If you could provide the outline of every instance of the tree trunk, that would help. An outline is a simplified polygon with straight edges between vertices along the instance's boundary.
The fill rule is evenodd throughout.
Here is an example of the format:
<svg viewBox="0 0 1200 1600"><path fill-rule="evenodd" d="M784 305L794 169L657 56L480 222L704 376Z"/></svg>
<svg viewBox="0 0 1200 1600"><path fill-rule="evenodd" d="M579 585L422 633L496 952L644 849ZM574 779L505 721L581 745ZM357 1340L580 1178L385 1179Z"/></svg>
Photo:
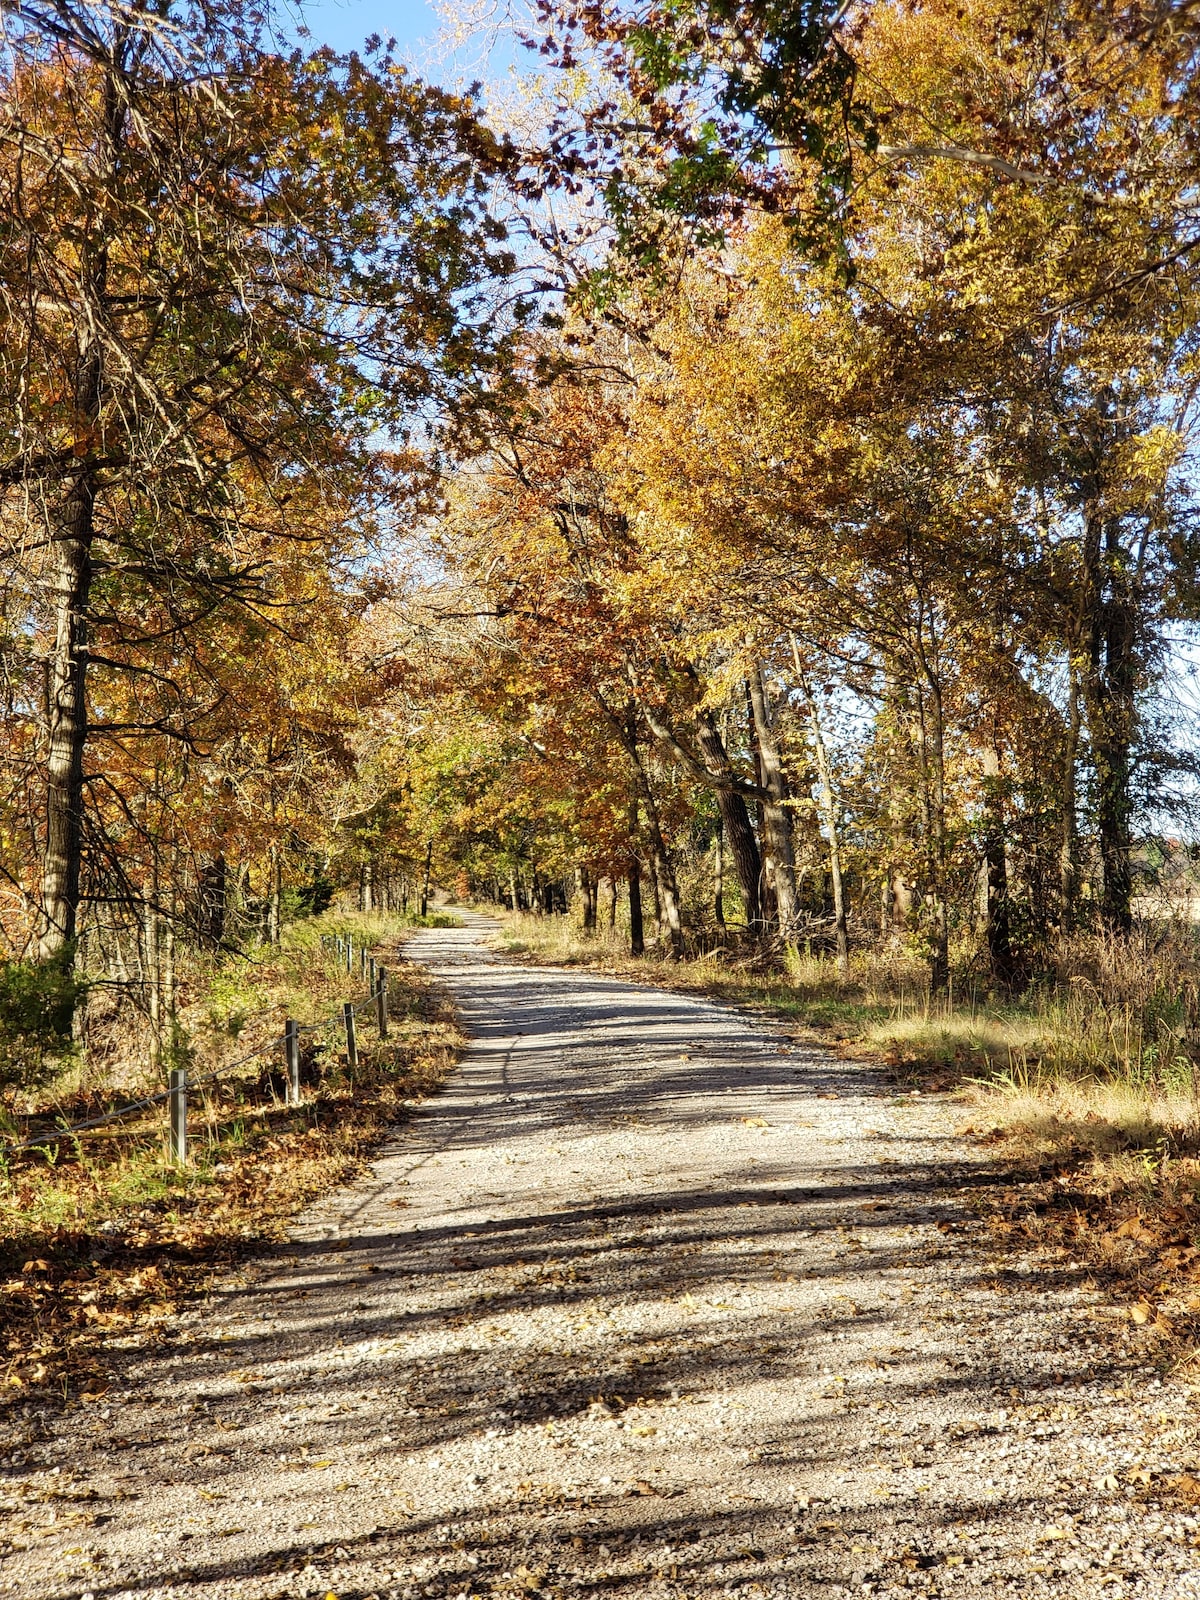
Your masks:
<svg viewBox="0 0 1200 1600"><path fill-rule="evenodd" d="M641 889L641 868L637 850L639 823L639 810L637 794L630 797L628 808L628 827L629 849L627 876L629 911L629 930L630 952L633 957L644 955L644 931Z"/></svg>
<svg viewBox="0 0 1200 1600"><path fill-rule="evenodd" d="M1132 930L1132 751L1136 720L1137 640L1136 607L1127 591L1131 580L1121 564L1118 526L1115 519L1109 525L1108 545L1110 594L1105 610L1103 634L1104 653L1102 738L1092 737L1097 775L1097 818L1103 873L1102 913L1109 927L1124 935Z"/></svg>
<svg viewBox="0 0 1200 1600"><path fill-rule="evenodd" d="M214 950L219 950L225 941L228 888L228 862L222 853L200 870L197 888L197 930L201 943Z"/></svg>
<svg viewBox="0 0 1200 1600"><path fill-rule="evenodd" d="M272 945L279 945L281 933L282 869L280 852L277 844L270 847L269 864L269 880L267 930L268 942Z"/></svg>
<svg viewBox="0 0 1200 1600"><path fill-rule="evenodd" d="M748 680L749 698L759 757L761 784L768 798L763 802L764 839L771 861L780 935L789 942L793 939L798 912L794 852L793 819L788 803L788 786L772 718L769 691L761 667L756 665Z"/></svg>
<svg viewBox="0 0 1200 1600"><path fill-rule="evenodd" d="M108 275L107 216L94 216L95 240L84 231L80 238L81 304L76 307L76 334L80 353L74 376L77 445L81 464L64 485L61 510L52 533L52 587L55 611L55 640L48 667L47 803L40 953L44 960L59 955L70 964L77 933L82 863L84 758L87 736L88 612L93 571L91 555L95 527L96 475L89 459L95 446L104 379L103 354L97 338L97 319L107 311ZM104 73L102 142L91 163L100 192L112 179L129 103L115 71Z"/></svg>
<svg viewBox="0 0 1200 1600"><path fill-rule="evenodd" d="M724 827L722 818L718 814L714 843L714 863L713 900L715 920L718 926L724 930L725 920L723 900L724 890Z"/></svg>
<svg viewBox="0 0 1200 1600"><path fill-rule="evenodd" d="M60 955L69 961L77 931L82 857L83 765L87 734L86 672L88 655L87 614L93 573L91 555L94 527L95 489L92 471L83 468L70 487L52 540L53 580L56 632L48 670L48 708L47 804L40 954L44 960Z"/></svg>
<svg viewBox="0 0 1200 1600"><path fill-rule="evenodd" d="M151 1031L151 1063L156 1073L161 1065L163 1049L161 943L161 921L159 907L159 879L157 861L155 857L149 885L149 893L143 909L145 956L145 980L147 1008Z"/></svg>
<svg viewBox="0 0 1200 1600"><path fill-rule="evenodd" d="M656 938L661 938L663 916L659 877L657 869L657 852L651 851L651 869L649 876Z"/></svg>
<svg viewBox="0 0 1200 1600"><path fill-rule="evenodd" d="M680 960L684 952L680 895L673 865L665 846L656 850L654 856L654 869L661 909L660 917L665 915L668 949L672 960Z"/></svg>
<svg viewBox="0 0 1200 1600"><path fill-rule="evenodd" d="M165 1011L166 1033L169 1047L173 1048L176 1042L177 980L175 953L177 902L175 898L174 881L172 876L169 911L163 931L161 951L161 974L163 1005Z"/></svg>
<svg viewBox="0 0 1200 1600"><path fill-rule="evenodd" d="M421 918L425 918L428 914L428 907L431 883L432 837L430 836L427 841L419 906L419 913Z"/></svg>
<svg viewBox="0 0 1200 1600"><path fill-rule="evenodd" d="M999 751L993 739L984 750L984 832L983 843L986 874L986 932L991 976L995 982L1009 988L1016 976L1010 929L1005 826Z"/></svg>
<svg viewBox="0 0 1200 1600"><path fill-rule="evenodd" d="M683 941L679 893L674 869L662 830L656 799L644 764L635 741L631 751L635 778L646 813L646 823L651 849L651 878L657 934L660 942L665 924L668 950L672 959L679 960L683 954Z"/></svg>
<svg viewBox="0 0 1200 1600"><path fill-rule="evenodd" d="M1094 506L1088 508L1085 524L1081 610L1086 619L1087 665L1083 690L1096 784L1096 814L1103 879L1101 910L1105 924L1117 934L1127 934L1132 928L1132 753L1136 722L1136 692L1138 672L1136 607L1120 541L1120 522L1114 517L1105 523Z"/></svg>
<svg viewBox="0 0 1200 1600"><path fill-rule="evenodd" d="M738 879L748 928L753 936L761 933L762 917L760 893L761 861L757 841L744 798L731 789L717 788L715 792L723 826ZM733 769L712 712L702 711L696 715L697 741L709 765L718 773L731 773Z"/></svg>
<svg viewBox="0 0 1200 1600"><path fill-rule="evenodd" d="M608 926L610 930L615 928L617 919L618 899L618 886L615 876L607 879L609 891Z"/></svg>
<svg viewBox="0 0 1200 1600"><path fill-rule="evenodd" d="M583 906L583 930L585 934L594 935L597 925L598 884L590 869L582 866L579 870L579 880Z"/></svg>
<svg viewBox="0 0 1200 1600"><path fill-rule="evenodd" d="M832 772L820 722L817 704L806 677L801 668L796 643L793 638L792 647L798 675L809 713L828 847L828 855L834 911L838 971L844 978L849 974L848 925L841 857L839 827Z"/></svg>
<svg viewBox="0 0 1200 1600"><path fill-rule="evenodd" d="M942 724L940 691L927 668L928 697L922 687L917 690L917 729L923 829L925 837L926 867L925 895L930 946L930 986L934 993L947 989L949 979L948 938L948 913L946 900L945 867L944 731Z"/></svg>
<svg viewBox="0 0 1200 1600"><path fill-rule="evenodd" d="M1061 798L1062 815L1059 860L1059 930L1065 936L1075 925L1079 884L1078 822L1077 807L1077 779L1076 772L1081 724L1080 687L1076 663L1073 653L1068 662L1068 695L1067 716L1064 740Z"/></svg>

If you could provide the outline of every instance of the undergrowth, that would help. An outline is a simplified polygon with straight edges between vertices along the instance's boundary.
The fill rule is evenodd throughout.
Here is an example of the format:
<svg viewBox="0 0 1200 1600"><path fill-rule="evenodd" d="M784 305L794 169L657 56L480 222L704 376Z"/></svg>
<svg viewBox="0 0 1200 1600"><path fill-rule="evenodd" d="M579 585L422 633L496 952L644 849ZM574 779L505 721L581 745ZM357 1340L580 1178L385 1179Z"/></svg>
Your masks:
<svg viewBox="0 0 1200 1600"><path fill-rule="evenodd" d="M335 1022L304 1035L302 1105L284 1104L283 1061L277 1049L230 1066L221 1080L192 1097L189 1107L190 1161L182 1170L168 1165L163 1106L76 1137L53 1137L54 1119L74 1120L111 1096L111 1086L83 1070L72 1094L60 1089L9 1125L9 1134L43 1126L39 1149L8 1157L0 1176L0 1321L3 1331L0 1401L18 1399L30 1386L51 1384L84 1395L103 1389L102 1347L146 1343L183 1296L202 1288L220 1268L259 1244L280 1238L299 1208L358 1171L382 1133L443 1080L456 1058L461 1039L446 1002L435 995L421 971L400 960L394 942L413 919L327 915L290 930L282 947L221 968L206 991L198 982L186 1008L188 1047L198 1073L238 1060L276 1037L285 1014L310 1024L335 1015L344 999L362 1000L365 990L359 971L347 974L319 943L322 932L348 933L389 965L389 1038L378 1039L371 1012L359 1016L357 1069L350 1071L341 1029Z"/></svg>

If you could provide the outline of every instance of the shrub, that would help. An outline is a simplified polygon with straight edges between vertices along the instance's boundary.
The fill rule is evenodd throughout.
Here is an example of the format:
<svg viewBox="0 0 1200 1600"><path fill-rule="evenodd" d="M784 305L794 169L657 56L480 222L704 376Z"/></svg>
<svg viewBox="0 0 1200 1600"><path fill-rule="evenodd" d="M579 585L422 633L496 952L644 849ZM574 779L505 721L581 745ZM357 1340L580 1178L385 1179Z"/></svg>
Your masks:
<svg viewBox="0 0 1200 1600"><path fill-rule="evenodd" d="M71 1043L73 1014L84 987L71 970L69 953L63 951L47 962L6 961L0 964L0 1086L26 1086L45 1081Z"/></svg>

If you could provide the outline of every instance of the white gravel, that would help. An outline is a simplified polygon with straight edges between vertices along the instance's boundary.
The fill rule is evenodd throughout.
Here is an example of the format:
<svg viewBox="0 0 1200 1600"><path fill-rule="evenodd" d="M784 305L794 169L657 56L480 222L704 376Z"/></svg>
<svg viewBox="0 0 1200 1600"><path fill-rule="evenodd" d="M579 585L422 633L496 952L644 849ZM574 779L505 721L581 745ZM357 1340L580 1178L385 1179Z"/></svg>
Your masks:
<svg viewBox="0 0 1200 1600"><path fill-rule="evenodd" d="M121 1600L276 1597L653 1596L1030 1595L1200 1598L1200 1518L1157 1500L1162 1478L1199 1467L1190 1393L1158 1380L1129 1326L1068 1265L1053 1279L1021 1258L990 1262L969 1207L989 1169L952 1131L961 1114L941 1099L894 1095L871 1070L785 1040L719 1007L585 973L508 966L481 946L488 924L474 916L466 929L422 932L408 947L453 993L474 1042L452 1084L399 1131L363 1184L331 1196L301 1219L291 1252L235 1277L210 1303L179 1318L165 1352L113 1351L113 1387L99 1406L26 1418L3 1466L6 1510L0 1594Z"/></svg>

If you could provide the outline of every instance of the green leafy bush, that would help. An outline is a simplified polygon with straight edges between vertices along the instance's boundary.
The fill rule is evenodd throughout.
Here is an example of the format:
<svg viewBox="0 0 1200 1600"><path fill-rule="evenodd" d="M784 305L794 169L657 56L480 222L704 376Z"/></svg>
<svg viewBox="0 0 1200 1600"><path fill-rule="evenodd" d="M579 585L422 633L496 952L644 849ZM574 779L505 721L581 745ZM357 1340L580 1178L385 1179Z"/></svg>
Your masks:
<svg viewBox="0 0 1200 1600"><path fill-rule="evenodd" d="M71 1043L73 1013L83 990L83 984L74 976L66 952L44 962L9 961L0 963L0 1086L24 1086L46 1081Z"/></svg>

